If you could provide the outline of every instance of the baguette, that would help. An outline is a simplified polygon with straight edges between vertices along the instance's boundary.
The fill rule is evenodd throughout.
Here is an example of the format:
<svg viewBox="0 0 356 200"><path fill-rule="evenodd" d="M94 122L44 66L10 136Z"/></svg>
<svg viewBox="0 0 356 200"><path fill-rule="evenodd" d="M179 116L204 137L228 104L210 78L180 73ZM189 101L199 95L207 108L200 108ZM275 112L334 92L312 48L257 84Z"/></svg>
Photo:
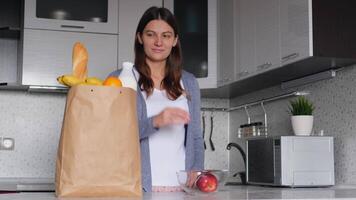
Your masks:
<svg viewBox="0 0 356 200"><path fill-rule="evenodd" d="M73 50L72 61L72 65L73 75L82 81L84 81L87 77L88 71L87 67L88 59L88 53L84 45L79 42L76 42L74 45Z"/></svg>

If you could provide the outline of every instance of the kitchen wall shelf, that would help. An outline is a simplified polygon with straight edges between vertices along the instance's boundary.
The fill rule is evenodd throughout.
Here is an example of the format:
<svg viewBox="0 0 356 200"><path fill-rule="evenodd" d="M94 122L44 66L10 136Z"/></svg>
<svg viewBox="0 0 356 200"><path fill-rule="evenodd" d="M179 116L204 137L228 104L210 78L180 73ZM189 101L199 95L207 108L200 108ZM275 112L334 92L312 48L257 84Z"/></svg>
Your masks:
<svg viewBox="0 0 356 200"><path fill-rule="evenodd" d="M275 96L252 102L243 104L229 108L219 108L207 107L203 107L202 106L201 111L222 112L228 112L240 109L245 108L252 106L264 104L264 103L282 99L294 96L304 96L309 94L309 92L305 91L296 91L292 92Z"/></svg>

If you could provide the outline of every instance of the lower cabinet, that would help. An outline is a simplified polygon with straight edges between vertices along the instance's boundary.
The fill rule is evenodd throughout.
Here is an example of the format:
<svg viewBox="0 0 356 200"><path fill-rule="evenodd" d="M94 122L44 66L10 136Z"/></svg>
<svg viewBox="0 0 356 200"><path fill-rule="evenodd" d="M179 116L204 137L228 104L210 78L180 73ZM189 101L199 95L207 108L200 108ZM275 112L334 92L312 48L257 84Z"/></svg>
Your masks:
<svg viewBox="0 0 356 200"><path fill-rule="evenodd" d="M24 29L22 47L22 61L19 62L20 66L18 73L20 77L18 81L25 85L40 85L55 86L59 85L56 79L59 75L66 74L70 74L72 71L72 50L75 42L80 42L84 44L87 49L89 55L88 66L88 76L95 76L103 79L111 72L117 69L117 48L118 40L117 35L105 34L82 33L78 32L53 31L47 30Z"/></svg>

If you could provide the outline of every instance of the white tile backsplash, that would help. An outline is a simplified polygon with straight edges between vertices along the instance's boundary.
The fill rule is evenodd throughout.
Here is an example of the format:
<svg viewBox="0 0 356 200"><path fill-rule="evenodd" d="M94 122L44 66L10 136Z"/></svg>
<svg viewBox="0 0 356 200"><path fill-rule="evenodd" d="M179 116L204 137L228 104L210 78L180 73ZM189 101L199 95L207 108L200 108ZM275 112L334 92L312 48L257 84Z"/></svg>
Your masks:
<svg viewBox="0 0 356 200"><path fill-rule="evenodd" d="M226 112L216 112L204 111L201 116L205 116L205 141L206 145L205 156L205 169L228 169L228 160L229 154L226 148L229 138L229 114ZM224 99L202 99L202 107L227 108L230 100ZM209 137L211 133L211 116L213 121L212 138L213 144L215 148L215 151L213 151L209 142Z"/></svg>
<svg viewBox="0 0 356 200"><path fill-rule="evenodd" d="M15 140L15 149L12 151L0 151L0 162L1 164L0 177L31 177L29 178L39 177L43 178L54 177L55 161L64 111L65 103L65 95L61 94L46 94L9 91L0 91L0 108L1 112L0 119L0 136L14 138Z"/></svg>

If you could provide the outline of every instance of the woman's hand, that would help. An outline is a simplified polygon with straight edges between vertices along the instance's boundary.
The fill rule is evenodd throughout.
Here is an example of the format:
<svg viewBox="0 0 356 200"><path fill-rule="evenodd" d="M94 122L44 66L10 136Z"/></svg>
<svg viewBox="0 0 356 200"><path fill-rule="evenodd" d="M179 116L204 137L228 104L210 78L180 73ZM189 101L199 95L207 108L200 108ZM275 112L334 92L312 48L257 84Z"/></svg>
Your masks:
<svg viewBox="0 0 356 200"><path fill-rule="evenodd" d="M182 124L186 124L190 121L190 117L188 112L182 109L178 108L165 108L162 112L153 118L153 126L157 128L158 128L169 125Z"/></svg>
<svg viewBox="0 0 356 200"><path fill-rule="evenodd" d="M188 171L188 175L186 185L187 187L192 188L195 186L195 183L198 176L198 172L194 171L190 171L189 173Z"/></svg>

